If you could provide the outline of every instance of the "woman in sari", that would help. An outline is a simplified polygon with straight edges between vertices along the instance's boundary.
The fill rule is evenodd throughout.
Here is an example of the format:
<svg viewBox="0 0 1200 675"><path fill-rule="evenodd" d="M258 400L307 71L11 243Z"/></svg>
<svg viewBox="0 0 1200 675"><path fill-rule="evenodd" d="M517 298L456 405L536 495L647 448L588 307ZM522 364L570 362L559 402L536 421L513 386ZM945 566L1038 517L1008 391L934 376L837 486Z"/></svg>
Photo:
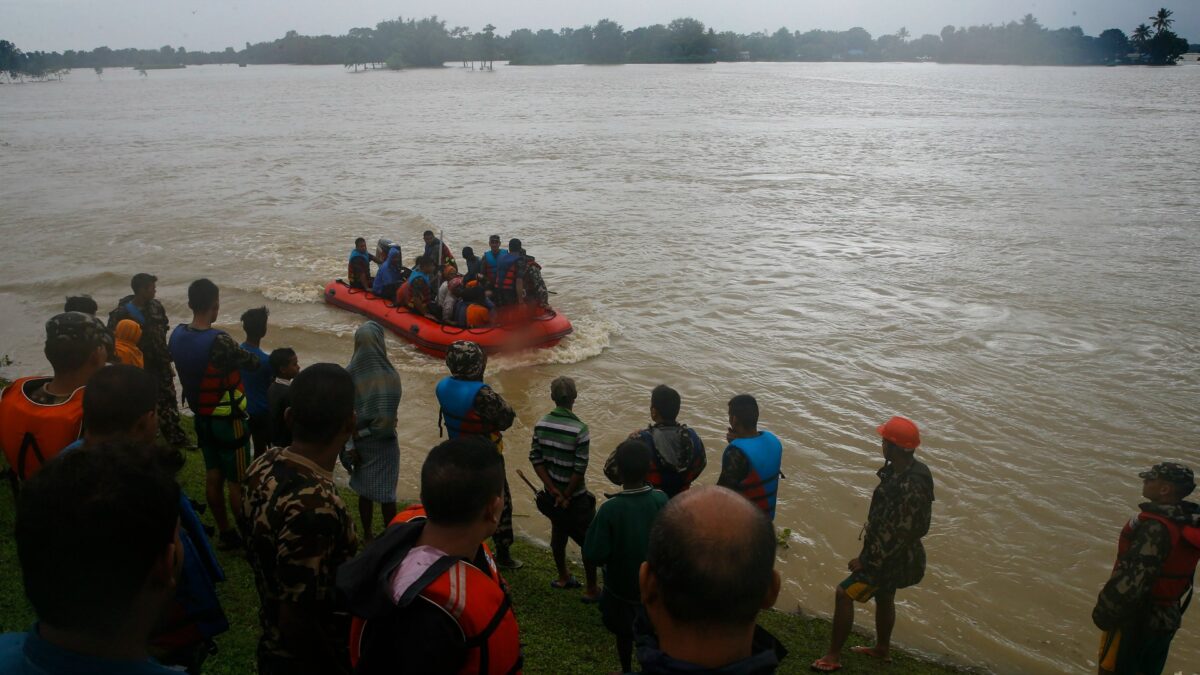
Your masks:
<svg viewBox="0 0 1200 675"><path fill-rule="evenodd" d="M396 434L398 404L401 398L401 382L397 372L387 357L384 329L375 321L368 321L356 331L354 353L347 369L355 383L355 411L357 415L357 428L354 438L354 450L352 454L350 487L359 495L359 511L365 541L373 539L372 523L374 504L379 502L385 529L396 514L396 489L399 471L399 449Z"/></svg>

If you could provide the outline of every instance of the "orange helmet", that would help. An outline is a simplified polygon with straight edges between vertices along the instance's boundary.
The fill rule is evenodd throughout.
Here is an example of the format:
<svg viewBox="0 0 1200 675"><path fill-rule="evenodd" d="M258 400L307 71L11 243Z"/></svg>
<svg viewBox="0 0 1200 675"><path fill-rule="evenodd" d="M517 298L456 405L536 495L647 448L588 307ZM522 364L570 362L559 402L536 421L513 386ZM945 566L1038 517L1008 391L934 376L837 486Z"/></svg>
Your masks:
<svg viewBox="0 0 1200 675"><path fill-rule="evenodd" d="M907 418L900 416L894 416L885 423L876 428L881 437L908 451L914 451L920 444L920 437L917 425Z"/></svg>

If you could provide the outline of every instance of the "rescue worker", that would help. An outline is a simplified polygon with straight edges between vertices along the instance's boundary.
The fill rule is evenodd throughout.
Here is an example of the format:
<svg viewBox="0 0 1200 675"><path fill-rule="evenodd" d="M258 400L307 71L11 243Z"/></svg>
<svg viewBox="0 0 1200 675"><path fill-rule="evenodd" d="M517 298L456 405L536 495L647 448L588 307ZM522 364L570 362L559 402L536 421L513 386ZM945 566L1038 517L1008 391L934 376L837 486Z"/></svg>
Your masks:
<svg viewBox="0 0 1200 675"><path fill-rule="evenodd" d="M751 395L737 395L730 400L728 406L729 429L726 437L729 444L724 451L722 459L722 468L718 484L741 494L754 503L773 521L775 516L778 485L781 475L782 447L778 438L770 432L757 430L759 411L756 400Z"/></svg>
<svg viewBox="0 0 1200 675"><path fill-rule="evenodd" d="M455 260L450 249L438 238L434 234L430 229L423 232L423 240L425 244L424 256L433 262L435 269L440 270L446 265L452 265L457 267Z"/></svg>
<svg viewBox="0 0 1200 675"><path fill-rule="evenodd" d="M526 251L522 250L522 254L525 258L526 262L523 278L523 287L525 291L525 300L535 315L550 309L549 292L541 273L541 265L536 262L535 258Z"/></svg>
<svg viewBox="0 0 1200 675"><path fill-rule="evenodd" d="M500 247L501 241L499 234L494 234L489 236L489 250L485 252L481 260L480 271L480 277L483 281L485 285L485 290L489 290L493 286L495 279L495 274L499 261L500 257L507 254L508 250Z"/></svg>
<svg viewBox="0 0 1200 675"><path fill-rule="evenodd" d="M347 271L347 282L351 288L362 290L370 290L372 286L372 278L370 274L370 263L375 259L368 251L366 239L359 236L355 241L355 248L350 252Z"/></svg>
<svg viewBox="0 0 1200 675"><path fill-rule="evenodd" d="M1117 559L1111 577L1102 588L1092 615L1094 624L1103 631L1098 662L1100 674L1129 674L1158 675L1164 669L1172 639L1181 624L1181 617L1191 598L1194 574L1200 555L1200 505L1183 499L1195 490L1194 473L1184 464L1165 461L1138 475L1143 481L1142 495L1147 500L1120 533Z"/></svg>
<svg viewBox="0 0 1200 675"><path fill-rule="evenodd" d="M677 391L666 385L658 385L651 391L650 414L652 424L648 428L633 432L629 438L643 441L651 451L650 467L646 477L648 484L672 497L687 489L706 467L707 457L702 441L694 430L676 421L681 405L681 397ZM618 469L615 452L607 459L604 470L606 477L619 486L625 482Z"/></svg>
<svg viewBox="0 0 1200 675"><path fill-rule="evenodd" d="M384 534L357 557L338 568L337 587L355 618L350 633L351 660L358 675L408 672L502 674L519 672L522 664L519 630L506 585L484 541L495 531L506 507L504 460L484 438L477 436L460 436L431 449L421 469L420 503L398 514Z"/></svg>
<svg viewBox="0 0 1200 675"><path fill-rule="evenodd" d="M926 565L926 555L921 539L929 530L934 492L933 480L928 467L913 457L921 439L916 424L904 417L895 416L876 429L882 439L882 448L885 464L877 473L880 481L872 496L860 554L847 564L851 574L836 587L831 643L829 651L811 664L811 669L820 672L832 672L841 669L841 650L853 626L854 602L867 602L874 597L876 605L876 642L874 646L855 646L851 651L885 662L890 662L890 638L895 622L895 591L917 584L923 577Z"/></svg>
<svg viewBox="0 0 1200 675"><path fill-rule="evenodd" d="M498 257L493 283L496 291L496 298L497 304L506 306L517 305L525 301L525 278L527 262L522 250L522 242L514 237L509 243L508 252Z"/></svg>
<svg viewBox="0 0 1200 675"><path fill-rule="evenodd" d="M65 447L81 436L83 415L83 395L86 384L93 374L105 366L112 343L111 335L97 318L80 312L65 312L47 320L44 353L55 374L51 377L26 377L17 379L0 393L0 445L8 465L7 474L16 493L21 481L27 480Z"/></svg>
<svg viewBox="0 0 1200 675"><path fill-rule="evenodd" d="M171 447L194 449L180 424L177 393L175 385L175 374L167 345L167 334L170 326L169 319L162 304L156 298L156 276L146 273L136 273L131 280L132 295L123 297L109 314L108 329L113 332L121 320L132 319L142 327L142 334L138 343L143 355L143 368L157 379L158 385L157 419L162 436Z"/></svg>
<svg viewBox="0 0 1200 675"><path fill-rule="evenodd" d="M179 375L184 398L193 412L197 442L203 454L206 471L206 497L219 531L219 549L230 550L242 546L241 535L230 525L225 504L225 486L228 482L229 501L235 515L242 513L242 481L247 466L252 458L250 430L246 422L247 401L239 370L256 370L259 365L259 357L242 349L226 332L211 327L219 313L219 288L209 279L198 279L188 287L188 304L194 314L191 323L178 325L171 334L168 347Z"/></svg>
<svg viewBox="0 0 1200 675"><path fill-rule="evenodd" d="M491 441L501 456L504 449L502 432L510 428L515 420L515 414L511 406L489 386L482 381L486 365L486 354L477 343L466 341L455 341L448 349L446 363L451 375L444 378L436 385L436 393L440 408L439 431L443 420L450 440L465 435L482 436ZM496 563L504 569L516 569L522 566L521 562L511 557L510 548L514 539L512 524L512 501L507 479L504 480L504 507L493 540L496 547Z"/></svg>

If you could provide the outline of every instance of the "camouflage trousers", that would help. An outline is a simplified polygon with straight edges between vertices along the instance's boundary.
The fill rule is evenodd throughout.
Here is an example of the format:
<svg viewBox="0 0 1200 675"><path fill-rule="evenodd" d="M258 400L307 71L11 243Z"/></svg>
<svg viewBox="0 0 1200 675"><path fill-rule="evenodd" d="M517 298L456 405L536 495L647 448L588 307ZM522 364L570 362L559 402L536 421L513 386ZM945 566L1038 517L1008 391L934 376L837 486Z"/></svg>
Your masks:
<svg viewBox="0 0 1200 675"><path fill-rule="evenodd" d="M513 507L507 477L505 479L503 492L504 502L504 507L496 530L491 539L497 550L507 549L514 543L514 533L512 519Z"/></svg>
<svg viewBox="0 0 1200 675"><path fill-rule="evenodd" d="M171 447L178 448L188 447L191 443L180 426L180 415L178 407L178 398L175 387L173 372L169 369L150 373L159 381L156 412L160 431L164 439Z"/></svg>

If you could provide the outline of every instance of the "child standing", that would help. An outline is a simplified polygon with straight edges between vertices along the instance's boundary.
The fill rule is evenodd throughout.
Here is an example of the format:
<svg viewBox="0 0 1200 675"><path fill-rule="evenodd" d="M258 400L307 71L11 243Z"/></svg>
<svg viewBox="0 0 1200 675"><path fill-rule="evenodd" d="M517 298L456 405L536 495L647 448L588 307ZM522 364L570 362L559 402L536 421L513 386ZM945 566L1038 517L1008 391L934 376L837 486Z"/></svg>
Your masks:
<svg viewBox="0 0 1200 675"><path fill-rule="evenodd" d="M292 348L284 347L273 350L269 357L269 364L275 376L267 391L269 431L269 447L289 447L293 438L285 417L285 412L290 406L290 383L300 371L298 357Z"/></svg>
<svg viewBox="0 0 1200 675"><path fill-rule="evenodd" d="M666 494L651 487L645 480L650 464L650 449L641 440L627 440L619 445L614 454L623 489L600 507L587 533L583 550L584 561L604 567L604 585L599 605L604 625L616 636L618 653L624 673L632 670L633 623L641 604L638 575L640 568L646 557L651 527L656 516L669 500Z"/></svg>

